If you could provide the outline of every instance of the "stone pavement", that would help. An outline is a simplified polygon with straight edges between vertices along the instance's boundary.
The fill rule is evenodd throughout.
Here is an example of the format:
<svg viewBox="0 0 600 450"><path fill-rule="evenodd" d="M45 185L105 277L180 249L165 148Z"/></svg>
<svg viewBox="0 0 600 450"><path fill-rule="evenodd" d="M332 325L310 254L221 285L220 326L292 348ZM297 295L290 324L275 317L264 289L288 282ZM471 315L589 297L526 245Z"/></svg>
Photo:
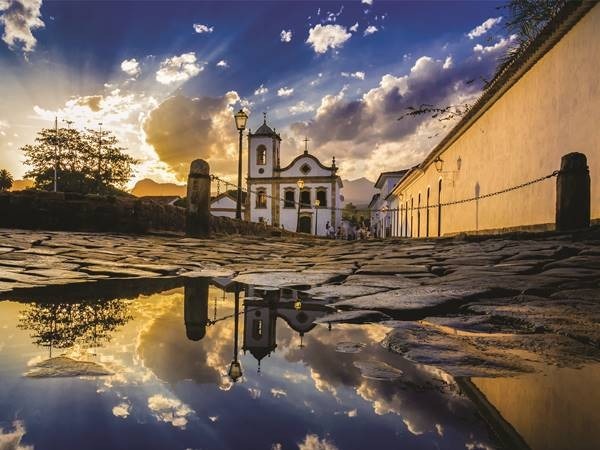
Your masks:
<svg viewBox="0 0 600 450"><path fill-rule="evenodd" d="M432 240L357 241L352 242L302 238L223 236L205 240L171 237L0 230L0 298L26 298L29 289L95 283L110 279L149 280L206 276L231 277L240 282L257 285L301 287L314 297L321 298L335 309L333 314L319 320L326 322L384 321L394 328L382 344L416 362L438 366L454 375L493 375L535 370L547 363L574 366L600 360L600 228L593 228L587 232L487 238L455 238Z"/></svg>

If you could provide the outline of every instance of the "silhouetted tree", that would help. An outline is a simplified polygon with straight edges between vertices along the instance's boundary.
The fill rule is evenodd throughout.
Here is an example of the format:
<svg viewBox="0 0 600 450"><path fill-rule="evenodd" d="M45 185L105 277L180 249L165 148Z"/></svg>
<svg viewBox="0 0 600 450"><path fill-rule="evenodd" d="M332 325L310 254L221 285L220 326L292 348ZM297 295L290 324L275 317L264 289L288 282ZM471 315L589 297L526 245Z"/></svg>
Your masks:
<svg viewBox="0 0 600 450"><path fill-rule="evenodd" d="M71 128L60 128L57 133L56 129L46 128L38 132L34 145L25 145L21 150L25 153L26 159L25 163L32 168L25 176L35 179L35 186L40 189L52 190L54 181L54 170L57 169L58 189L65 192L98 193L102 194L114 193L125 185L132 175L132 167L137 163L135 159L125 153L124 148L120 147L117 138L109 131L86 130L82 132Z"/></svg>
<svg viewBox="0 0 600 450"><path fill-rule="evenodd" d="M0 191L3 191L8 190L12 187L13 183L13 178L11 174L5 169L1 169L0 172Z"/></svg>
<svg viewBox="0 0 600 450"><path fill-rule="evenodd" d="M110 341L111 333L132 319L126 303L120 300L99 301L95 300L88 300L78 303L32 303L20 314L18 328L31 332L32 343L38 345L51 348L69 348L77 344L85 348L98 346Z"/></svg>

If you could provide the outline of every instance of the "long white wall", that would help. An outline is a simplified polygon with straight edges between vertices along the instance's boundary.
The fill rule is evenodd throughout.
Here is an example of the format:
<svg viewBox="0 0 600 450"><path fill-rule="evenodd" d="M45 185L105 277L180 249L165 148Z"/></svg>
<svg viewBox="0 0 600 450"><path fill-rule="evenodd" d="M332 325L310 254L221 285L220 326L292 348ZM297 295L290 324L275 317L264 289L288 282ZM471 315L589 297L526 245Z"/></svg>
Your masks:
<svg viewBox="0 0 600 450"><path fill-rule="evenodd" d="M577 151L586 154L591 175L591 211L593 219L600 219L600 51L600 3L578 22L571 30L440 155L444 162L441 175L432 163L411 182L401 185L401 204L409 204L409 229L411 221L410 206L411 199L416 207L419 193L424 205L427 188L431 189L430 235L437 235L438 203L438 181L442 182L441 202L445 202L483 195L526 182L559 169L561 157L570 152ZM555 223L556 179L552 178L513 192L474 202L442 208L442 234L515 228ZM421 211L421 229L417 230L417 212L413 210L412 217L413 236L426 234L424 216L427 212ZM457 163L460 158L460 171Z"/></svg>

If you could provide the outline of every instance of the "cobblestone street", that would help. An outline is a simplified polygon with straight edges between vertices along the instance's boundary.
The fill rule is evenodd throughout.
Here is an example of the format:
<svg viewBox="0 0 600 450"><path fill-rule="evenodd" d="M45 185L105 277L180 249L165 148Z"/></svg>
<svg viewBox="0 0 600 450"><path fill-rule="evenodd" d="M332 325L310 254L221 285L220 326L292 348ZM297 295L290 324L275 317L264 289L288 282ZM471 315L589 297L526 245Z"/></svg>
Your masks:
<svg viewBox="0 0 600 450"><path fill-rule="evenodd" d="M338 312L321 318L321 322L385 322L394 327L382 344L414 361L440 367L453 375L486 376L535 370L541 363L574 366L600 359L600 230L594 227L589 232L484 238L451 238L438 240L338 241L303 238L292 239L227 236L204 240L172 237L0 230L0 298L27 299L46 286L60 286L66 291L72 286L116 279L144 282L159 279L176 281L188 277L223 277L251 285L283 287L299 287L334 307Z"/></svg>

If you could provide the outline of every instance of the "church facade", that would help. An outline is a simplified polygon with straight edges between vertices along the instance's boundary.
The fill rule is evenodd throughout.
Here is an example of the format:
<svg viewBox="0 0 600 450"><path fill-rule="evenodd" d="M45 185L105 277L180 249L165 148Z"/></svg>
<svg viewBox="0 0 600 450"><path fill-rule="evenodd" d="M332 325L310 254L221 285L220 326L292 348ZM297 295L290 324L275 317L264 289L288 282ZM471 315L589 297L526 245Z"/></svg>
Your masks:
<svg viewBox="0 0 600 450"><path fill-rule="evenodd" d="M334 157L331 166L324 165L315 156L310 154L307 146L303 153L295 158L286 167L281 167L280 158L281 136L266 124L266 116L264 122L254 133L248 133L248 163L247 186L249 194L246 200L245 219L254 222L263 222L292 231L296 231L324 236L327 231L326 226L327 222L335 229L342 224L342 199L341 190L343 186L341 179L338 175Z"/></svg>

